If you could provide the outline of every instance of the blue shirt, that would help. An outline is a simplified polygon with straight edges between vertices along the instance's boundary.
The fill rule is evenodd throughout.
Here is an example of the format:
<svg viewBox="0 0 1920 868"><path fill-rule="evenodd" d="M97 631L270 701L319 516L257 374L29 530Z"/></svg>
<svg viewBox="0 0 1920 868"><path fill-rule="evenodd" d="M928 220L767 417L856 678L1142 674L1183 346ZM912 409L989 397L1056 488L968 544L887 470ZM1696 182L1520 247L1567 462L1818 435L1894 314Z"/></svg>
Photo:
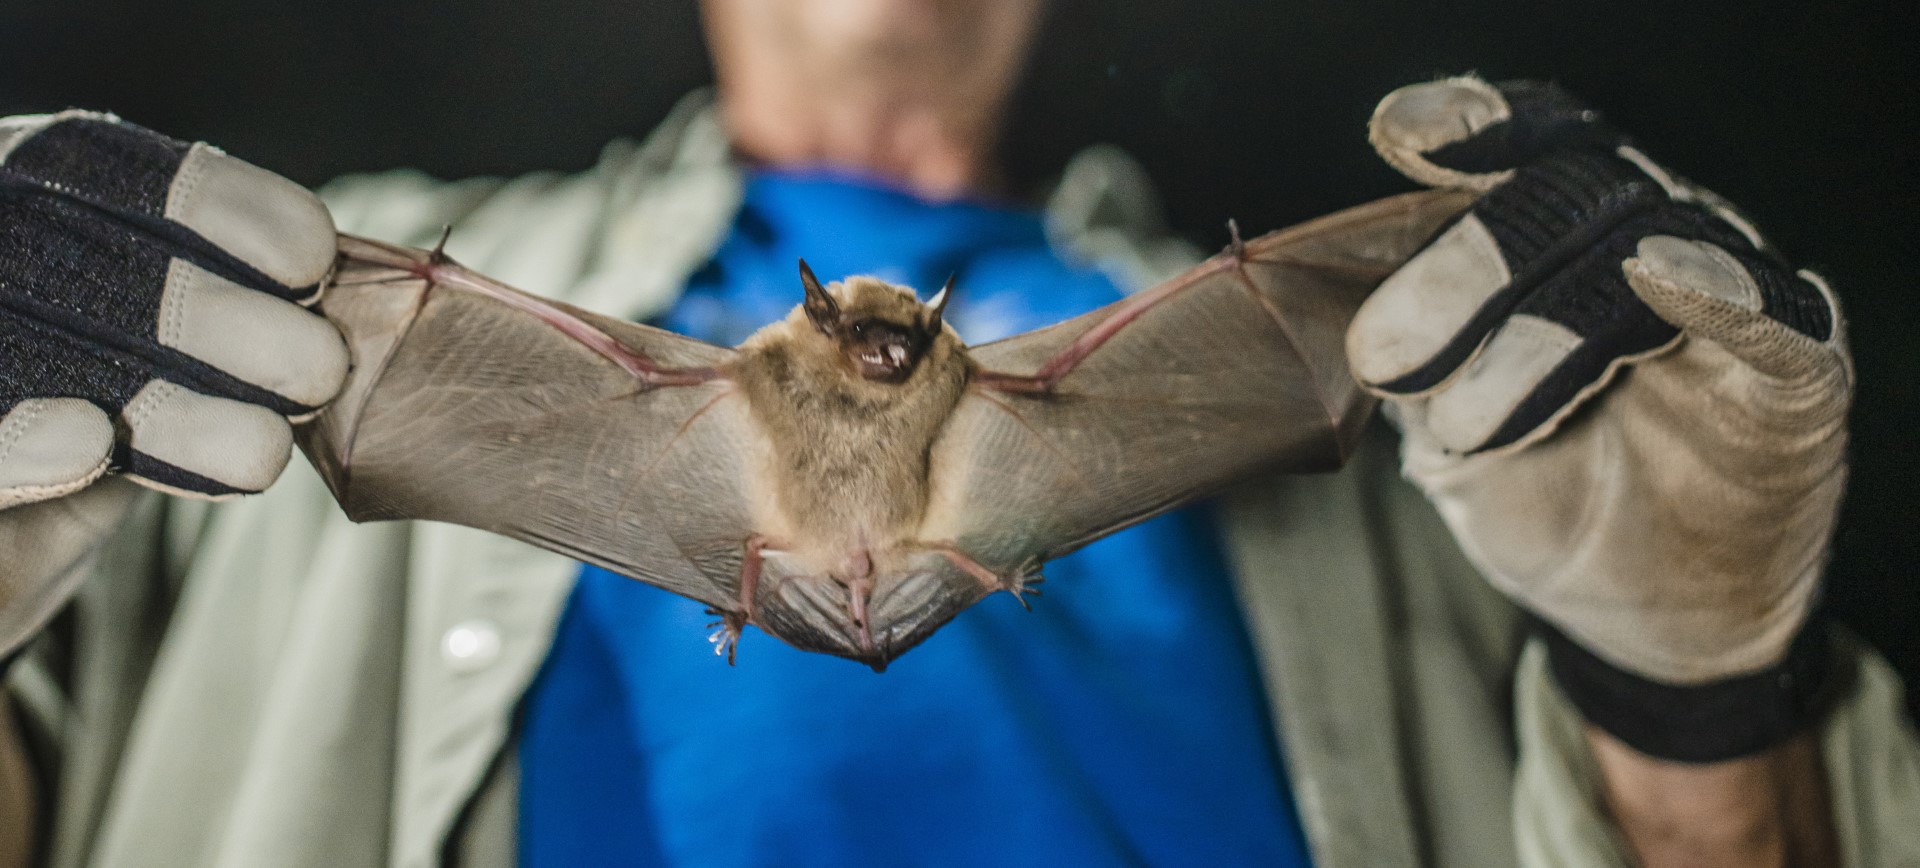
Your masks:
<svg viewBox="0 0 1920 868"><path fill-rule="evenodd" d="M749 627L732 668L709 652L703 605L595 568L584 568L546 663L527 697L521 738L520 863L531 868L614 865L967 866L1024 864L1307 865L1254 661L1208 512L1197 507L1163 516L1046 565L1046 594L1029 614L1003 593L974 606L878 676L854 661L800 652ZM803 254L825 281L861 272L924 289L959 275L948 319L972 343L1056 322L1119 298L1107 278L1052 253L1036 213L968 202L935 204L846 176L764 173L751 176L734 229L662 325L727 345L785 314L802 297L794 260Z"/></svg>

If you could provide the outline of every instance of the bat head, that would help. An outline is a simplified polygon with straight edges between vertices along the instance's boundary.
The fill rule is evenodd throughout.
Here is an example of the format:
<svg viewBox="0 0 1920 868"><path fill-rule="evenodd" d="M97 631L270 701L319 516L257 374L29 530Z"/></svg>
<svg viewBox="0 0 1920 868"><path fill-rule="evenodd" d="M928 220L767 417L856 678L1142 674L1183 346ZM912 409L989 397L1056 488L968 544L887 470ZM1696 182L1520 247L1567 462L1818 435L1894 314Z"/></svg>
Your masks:
<svg viewBox="0 0 1920 868"><path fill-rule="evenodd" d="M866 381L898 384L910 378L923 356L943 332L943 312L953 284L952 277L930 303L920 303L911 290L869 277L853 277L824 288L803 259L798 263L806 295L802 307L817 332L836 344L852 369Z"/></svg>

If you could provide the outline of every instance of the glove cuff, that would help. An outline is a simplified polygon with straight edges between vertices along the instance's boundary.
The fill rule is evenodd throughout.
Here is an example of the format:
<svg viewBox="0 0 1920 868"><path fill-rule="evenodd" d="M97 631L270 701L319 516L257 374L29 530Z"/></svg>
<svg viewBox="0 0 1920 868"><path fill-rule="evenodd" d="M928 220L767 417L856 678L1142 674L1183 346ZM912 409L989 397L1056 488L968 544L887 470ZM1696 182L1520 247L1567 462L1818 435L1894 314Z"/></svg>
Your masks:
<svg viewBox="0 0 1920 868"><path fill-rule="evenodd" d="M1688 763L1713 763L1755 754L1790 739L1820 721L1837 697L1845 693L1847 674L1835 668L1828 631L1816 622L1803 627L1782 660L1765 669L1700 684L1678 685L1655 681L1608 663L1536 617L1531 627L1546 643L1550 671L1564 694L1588 721L1639 752L1660 759Z"/></svg>

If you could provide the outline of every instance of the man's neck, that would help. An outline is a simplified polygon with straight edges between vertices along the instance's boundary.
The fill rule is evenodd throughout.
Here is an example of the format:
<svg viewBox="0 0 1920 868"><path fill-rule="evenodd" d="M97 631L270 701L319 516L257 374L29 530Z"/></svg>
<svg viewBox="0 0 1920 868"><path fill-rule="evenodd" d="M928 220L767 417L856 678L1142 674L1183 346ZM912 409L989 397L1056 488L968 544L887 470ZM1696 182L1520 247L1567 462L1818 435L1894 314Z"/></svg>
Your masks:
<svg viewBox="0 0 1920 868"><path fill-rule="evenodd" d="M942 200L994 191L1000 183L992 160L998 117L876 90L825 100L808 100L770 88L735 88L724 91L724 115L736 147L750 160L769 166L835 167L892 183L927 199Z"/></svg>
<svg viewBox="0 0 1920 868"><path fill-rule="evenodd" d="M773 167L827 167L861 174L934 200L995 193L999 182L994 157L1004 113L1039 18L1040 0L1005 0L992 4L845 2L820 4L716 0L703 4L726 122L736 147L749 159Z"/></svg>

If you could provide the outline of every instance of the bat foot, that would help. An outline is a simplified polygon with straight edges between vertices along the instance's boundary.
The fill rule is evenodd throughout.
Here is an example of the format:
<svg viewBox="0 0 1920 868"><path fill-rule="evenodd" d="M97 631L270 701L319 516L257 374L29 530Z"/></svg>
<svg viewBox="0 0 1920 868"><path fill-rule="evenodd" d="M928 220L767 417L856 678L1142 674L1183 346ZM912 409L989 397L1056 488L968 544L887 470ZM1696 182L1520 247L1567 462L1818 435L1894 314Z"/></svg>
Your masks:
<svg viewBox="0 0 1920 868"><path fill-rule="evenodd" d="M1037 598L1043 596L1042 588L1036 587L1044 582L1046 578L1040 572L1038 560L1029 560L1018 567L1000 582L1001 588L1011 594L1025 610L1032 611L1032 604L1027 600L1028 595Z"/></svg>
<svg viewBox="0 0 1920 868"><path fill-rule="evenodd" d="M769 545L765 537L755 534L745 542L742 560L738 594L740 606L739 610L706 609L707 614L718 616L721 620L708 624L709 629L718 627L709 637L716 655L725 657L730 666L734 664L740 638L746 624L751 622L764 558L763 553Z"/></svg>
<svg viewBox="0 0 1920 868"><path fill-rule="evenodd" d="M1011 593L1024 609L1031 611L1031 605L1025 597L1030 594L1036 598L1042 595L1036 586L1045 580L1040 570L1041 562L1039 558L1030 558L1018 565L1006 575L997 574L971 557L951 545L933 545L928 547L947 558L954 566L980 580L990 593L1003 590Z"/></svg>
<svg viewBox="0 0 1920 868"><path fill-rule="evenodd" d="M709 635L708 640L714 647L714 654L725 658L729 666L734 665L741 635L748 620L744 613L736 612L724 612L716 609L708 608L706 614L719 616L721 620L708 624L708 628L717 628Z"/></svg>

